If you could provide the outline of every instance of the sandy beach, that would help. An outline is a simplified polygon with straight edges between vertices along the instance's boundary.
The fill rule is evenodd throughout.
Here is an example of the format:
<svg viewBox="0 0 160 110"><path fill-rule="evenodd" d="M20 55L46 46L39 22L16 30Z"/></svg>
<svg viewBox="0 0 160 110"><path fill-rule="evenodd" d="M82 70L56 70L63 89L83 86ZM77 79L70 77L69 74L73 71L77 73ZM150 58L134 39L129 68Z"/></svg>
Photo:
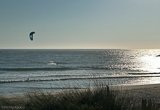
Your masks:
<svg viewBox="0 0 160 110"><path fill-rule="evenodd" d="M138 99L149 99L154 100L158 103L160 103L160 84L150 84L146 85L133 85L117 86L110 86L111 91L112 90L116 90L120 91L123 95L125 94L127 96L132 97ZM16 96L16 98L20 97L18 98L23 98L23 95L17 96L19 95L15 96L9 95L11 96L4 96L2 97L10 98L14 99ZM53 92L53 93L50 94L57 94L57 91L56 93Z"/></svg>
<svg viewBox="0 0 160 110"><path fill-rule="evenodd" d="M123 97L128 97L133 100L134 103L137 102L137 104L142 102L142 99L150 100L154 101L160 108L160 84L150 84L146 85L130 85L126 86L128 85L125 86L111 87L111 89L117 89L122 91L119 93L123 93L121 94L119 95Z"/></svg>
<svg viewBox="0 0 160 110"><path fill-rule="evenodd" d="M112 91L112 90L116 92L111 92L111 94L114 93L119 101L123 104L125 105L121 107L123 107L128 106L132 108L133 107L137 107L141 110L140 108L141 108L142 100L147 100L147 101L151 100L156 106L156 107L160 108L160 84L152 84L148 85L135 85L117 86L109 86L110 90ZM76 95L68 94L68 95L65 93L60 94L52 92L49 94L51 95L47 94L43 94L43 93L39 95L39 93L36 93L36 95L33 94L33 97L31 94L31 104L33 99L33 102L34 103L36 104L36 102L34 102L34 100L38 100L42 98L42 103L49 99L44 99L47 97L52 97L53 99L53 96L59 97L61 95L59 94L64 95L66 94L67 97L75 97ZM4 96L0 98L1 103L3 104L3 100L4 101L9 99L9 103L16 102L16 104L18 104L22 102L22 106L24 106L23 103L27 101L29 97L26 97L25 93L24 96ZM101 88L100 86L99 90L100 89L104 88L105 91L105 84L104 87ZM96 91L98 90L99 85L98 87L97 85ZM85 91L82 90L82 94L83 92L85 95ZM78 90L79 92L77 93L80 93L81 90ZM96 102L98 100L95 100L95 104ZM34 97L37 98L37 99L34 99ZM81 95L79 98L81 99ZM143 110L145 110L146 109L141 109ZM102 94L104 95L103 97L106 95ZM153 109L156 110L158 109ZM71 91L70 93L72 93ZM69 100L71 100L70 98ZM124 100L124 104L123 102ZM86 97L87 99L87 96Z"/></svg>
<svg viewBox="0 0 160 110"><path fill-rule="evenodd" d="M128 86L124 86L123 89L130 92L132 94L134 94L140 97L145 98L153 98L160 99L160 84L150 84L148 85L138 85Z"/></svg>

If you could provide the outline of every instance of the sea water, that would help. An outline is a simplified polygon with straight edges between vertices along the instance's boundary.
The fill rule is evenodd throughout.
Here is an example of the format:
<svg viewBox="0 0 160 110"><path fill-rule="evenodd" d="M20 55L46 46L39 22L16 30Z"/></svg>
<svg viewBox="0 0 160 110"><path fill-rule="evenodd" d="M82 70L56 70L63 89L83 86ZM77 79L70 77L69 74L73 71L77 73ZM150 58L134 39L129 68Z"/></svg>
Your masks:
<svg viewBox="0 0 160 110"><path fill-rule="evenodd" d="M23 49L15 50L11 50L0 50L0 95L21 94L28 92L37 90L52 91L58 91L68 89L84 89L88 87L94 87L96 81L100 82L104 82L110 85L134 85L155 84L160 83L160 57L156 56L160 54L160 50L134 50L112 49L102 49L104 50L98 49L99 50L93 49L89 50L89 49L83 50L85 49L79 50L81 49L75 50L65 50L61 49L61 50L56 49L50 50L40 50L42 49L34 50L36 49L31 50Z"/></svg>

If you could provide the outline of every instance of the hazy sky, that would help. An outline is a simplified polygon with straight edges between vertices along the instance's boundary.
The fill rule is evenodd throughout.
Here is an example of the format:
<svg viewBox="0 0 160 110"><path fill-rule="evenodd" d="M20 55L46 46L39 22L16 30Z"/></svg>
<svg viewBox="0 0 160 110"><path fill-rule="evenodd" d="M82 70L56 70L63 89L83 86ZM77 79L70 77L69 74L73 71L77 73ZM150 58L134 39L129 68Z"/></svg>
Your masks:
<svg viewBox="0 0 160 110"><path fill-rule="evenodd" d="M51 48L55 49L58 48L72 48L76 49L83 48L160 48L160 0L0 0L0 48ZM35 36L34 41L30 41L28 34L32 31L36 32Z"/></svg>

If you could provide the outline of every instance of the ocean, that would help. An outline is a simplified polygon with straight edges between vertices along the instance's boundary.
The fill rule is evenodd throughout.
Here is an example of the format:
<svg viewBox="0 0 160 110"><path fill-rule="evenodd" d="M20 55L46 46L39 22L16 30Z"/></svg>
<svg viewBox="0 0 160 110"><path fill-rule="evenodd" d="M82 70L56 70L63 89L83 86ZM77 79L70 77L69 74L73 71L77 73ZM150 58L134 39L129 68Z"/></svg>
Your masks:
<svg viewBox="0 0 160 110"><path fill-rule="evenodd" d="M28 92L39 90L50 92L51 91L55 91L55 92L63 90L73 89L84 89L90 87L94 87L96 82L104 82L109 85L136 85L155 84L160 83L160 57L156 56L160 54L160 50L148 49L145 50L141 49L132 50L116 49L72 49L61 50L55 49L49 49L51 50L43 49L30 49L32 50L26 49L11 49L13 50L7 49L2 49L0 52L0 95L19 95L24 94Z"/></svg>

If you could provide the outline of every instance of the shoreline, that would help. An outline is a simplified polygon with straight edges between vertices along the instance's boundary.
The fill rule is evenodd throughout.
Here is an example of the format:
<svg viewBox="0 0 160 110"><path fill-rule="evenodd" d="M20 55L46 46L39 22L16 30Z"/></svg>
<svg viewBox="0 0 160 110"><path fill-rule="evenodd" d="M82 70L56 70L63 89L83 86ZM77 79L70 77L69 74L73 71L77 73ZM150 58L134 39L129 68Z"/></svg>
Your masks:
<svg viewBox="0 0 160 110"><path fill-rule="evenodd" d="M1 97L0 95L0 107L22 107L23 109L32 108L37 108L34 110L39 110L41 109L40 105L41 105L46 108L51 107L56 108L57 106L60 107L58 110L66 110L65 107L67 107L76 109L80 107L81 109L78 110L83 110L84 105L87 105L86 108L90 108L94 107L95 108L100 107L105 108L105 107L109 108L111 107L116 108L114 107L122 108L118 110L132 110L132 108L140 108L137 110L146 110L147 107L148 108L153 108L151 109L147 109L148 110L159 110L156 108L160 108L160 84L139 85L114 86L110 86L103 84L99 84L93 89L94 88L89 88L84 90L80 90L62 91L57 93L57 94L53 92L46 93L42 91L36 92L36 91L32 93L24 94L21 96L13 96L11 97L7 96ZM99 103L99 104L95 106L95 103ZM103 109L101 110L105 110L107 109ZM101 104L101 106L98 105ZM131 109L126 109L129 108ZM113 109L116 110L118 109Z"/></svg>
<svg viewBox="0 0 160 110"><path fill-rule="evenodd" d="M147 84L145 85L109 85L109 88L112 90L121 90L119 91L124 92L128 94L129 92L130 96L132 94L136 96L144 96L141 98L145 98L146 94L148 96L150 96L150 98L159 98L159 102L160 100L160 84ZM25 97L26 94L27 93L31 93L30 92L26 92L26 93L17 94L18 95L13 94L12 96L12 94L6 95L7 94L2 95L1 93L0 98L2 97L6 98L21 97ZM64 89L60 90L59 92L55 91L57 92L52 91L54 92L48 92L52 94L60 93L64 91L66 91L66 89L62 90ZM40 90L37 91L40 92L44 92L42 89L42 91ZM31 91L32 94L32 92L36 92L37 90L33 91ZM76 89L79 90L85 90L83 89ZM46 93L48 93L47 91Z"/></svg>

